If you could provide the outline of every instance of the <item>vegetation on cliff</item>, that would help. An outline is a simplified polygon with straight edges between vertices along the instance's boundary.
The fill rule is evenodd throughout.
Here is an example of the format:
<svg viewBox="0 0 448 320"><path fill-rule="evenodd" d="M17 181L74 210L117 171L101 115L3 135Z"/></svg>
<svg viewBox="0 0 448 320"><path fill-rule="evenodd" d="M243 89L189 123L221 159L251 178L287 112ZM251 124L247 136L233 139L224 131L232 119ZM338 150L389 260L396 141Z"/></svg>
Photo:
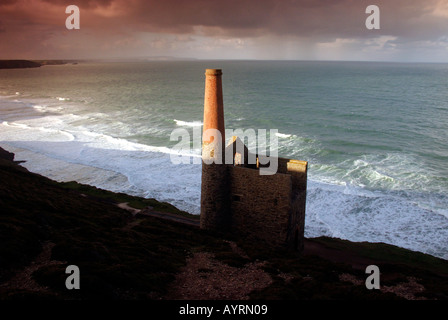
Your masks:
<svg viewBox="0 0 448 320"><path fill-rule="evenodd" d="M448 261L384 244L358 243L328 238L306 239L305 252L300 256L294 252L279 250L274 251L233 236L208 233L194 226L135 212L121 208L117 205L124 202L135 209L152 208L146 212L159 211L188 215L166 203L111 192L75 183L58 183L28 171L13 160L13 155L5 151L0 151L0 300L35 299L242 299L298 299L302 300L381 299L448 299ZM367 290L365 286L365 267L371 264L377 264L381 271L381 290ZM68 265L77 265L80 270L80 290L68 290L64 284L68 276L65 272Z"/></svg>

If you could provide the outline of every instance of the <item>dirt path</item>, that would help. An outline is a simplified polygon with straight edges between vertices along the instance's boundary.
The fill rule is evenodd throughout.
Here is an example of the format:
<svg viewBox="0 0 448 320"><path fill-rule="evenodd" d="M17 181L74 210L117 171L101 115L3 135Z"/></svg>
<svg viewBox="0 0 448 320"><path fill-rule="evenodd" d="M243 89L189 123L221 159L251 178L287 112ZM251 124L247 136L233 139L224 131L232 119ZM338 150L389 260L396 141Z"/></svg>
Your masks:
<svg viewBox="0 0 448 320"><path fill-rule="evenodd" d="M192 219L190 218L175 214L166 212L161 212L153 210L151 206L144 209L136 209L129 206L128 203L119 203L117 206L130 212L135 216L139 215L156 217L165 219L186 224L197 227L199 227L199 220Z"/></svg>

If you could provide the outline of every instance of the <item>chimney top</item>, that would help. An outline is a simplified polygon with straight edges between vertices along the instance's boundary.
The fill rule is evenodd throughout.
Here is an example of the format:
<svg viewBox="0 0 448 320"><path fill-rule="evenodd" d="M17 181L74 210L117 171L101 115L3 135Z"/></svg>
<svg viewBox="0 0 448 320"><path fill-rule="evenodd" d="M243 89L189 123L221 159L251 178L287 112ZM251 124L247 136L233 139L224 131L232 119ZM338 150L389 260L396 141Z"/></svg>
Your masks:
<svg viewBox="0 0 448 320"><path fill-rule="evenodd" d="M205 75L206 73L206 75L210 75L214 76L213 75L217 76L218 75L222 75L222 69L206 69Z"/></svg>

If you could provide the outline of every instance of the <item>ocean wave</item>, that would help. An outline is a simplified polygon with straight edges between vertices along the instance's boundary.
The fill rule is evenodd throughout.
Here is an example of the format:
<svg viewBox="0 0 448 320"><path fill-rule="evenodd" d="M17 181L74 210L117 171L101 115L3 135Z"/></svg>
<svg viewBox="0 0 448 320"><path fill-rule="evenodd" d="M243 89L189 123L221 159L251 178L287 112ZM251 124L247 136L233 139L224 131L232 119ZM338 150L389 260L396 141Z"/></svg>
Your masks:
<svg viewBox="0 0 448 320"><path fill-rule="evenodd" d="M41 112L45 112L46 111L46 107L41 105L34 105L33 108L34 109L37 111Z"/></svg>
<svg viewBox="0 0 448 320"><path fill-rule="evenodd" d="M179 120L174 119L173 121L177 124L176 125L180 126L197 127L201 126L204 124L200 121L190 121L192 122Z"/></svg>
<svg viewBox="0 0 448 320"><path fill-rule="evenodd" d="M25 141L34 141L39 139L43 139L46 141L74 141L75 139L74 135L67 131L59 129L55 129L41 126L33 126L28 124L17 122L11 122L3 121L2 124L4 126L14 129L14 128L21 129L20 131L14 130L8 135L4 134L3 139L8 139L8 141L20 140Z"/></svg>
<svg viewBox="0 0 448 320"><path fill-rule="evenodd" d="M275 135L280 138L286 138L284 139L289 138L290 138L294 135L290 134L285 134L277 132L276 131Z"/></svg>
<svg viewBox="0 0 448 320"><path fill-rule="evenodd" d="M351 185L346 186L320 182L310 179L308 181L305 235L309 237L317 237L322 235L355 241L382 242L434 255L443 258L448 258L448 252L444 243L448 237L448 219L442 215L436 215L430 210L418 205L411 199L406 199L397 194L388 192L370 191Z"/></svg>
<svg viewBox="0 0 448 320"><path fill-rule="evenodd" d="M413 190L417 191L447 193L448 180L439 178L431 175L431 171L421 165L417 159L413 156L408 154L398 153L354 155L345 155L341 152L332 152L329 150L321 149L318 153L316 159L310 163L310 171L315 175L316 179L321 179L326 182L330 181L337 184L350 184L369 189L388 190L398 191L402 190L409 191Z"/></svg>
<svg viewBox="0 0 448 320"><path fill-rule="evenodd" d="M20 96L20 92L17 92L13 94L8 93L2 94L4 93L0 94L0 99L3 100L11 100L11 98L16 98L19 94Z"/></svg>

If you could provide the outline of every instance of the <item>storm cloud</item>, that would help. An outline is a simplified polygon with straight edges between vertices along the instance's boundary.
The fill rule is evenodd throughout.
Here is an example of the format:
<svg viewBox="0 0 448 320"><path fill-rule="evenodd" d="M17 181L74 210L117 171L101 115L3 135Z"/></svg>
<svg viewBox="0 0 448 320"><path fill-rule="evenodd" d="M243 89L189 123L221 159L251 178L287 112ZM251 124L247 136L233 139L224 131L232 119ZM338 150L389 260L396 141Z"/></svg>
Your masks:
<svg viewBox="0 0 448 320"><path fill-rule="evenodd" d="M317 59L342 59L405 60L446 61L448 36L448 0L390 0L292 0L288 1L262 0L82 0L75 1L55 0L3 0L0 4L0 58L70 58L131 57L164 55L208 58ZM70 31L65 28L65 7L71 4L78 5L81 13L81 29ZM381 30L368 30L365 26L366 17L365 8L373 3L380 8Z"/></svg>

